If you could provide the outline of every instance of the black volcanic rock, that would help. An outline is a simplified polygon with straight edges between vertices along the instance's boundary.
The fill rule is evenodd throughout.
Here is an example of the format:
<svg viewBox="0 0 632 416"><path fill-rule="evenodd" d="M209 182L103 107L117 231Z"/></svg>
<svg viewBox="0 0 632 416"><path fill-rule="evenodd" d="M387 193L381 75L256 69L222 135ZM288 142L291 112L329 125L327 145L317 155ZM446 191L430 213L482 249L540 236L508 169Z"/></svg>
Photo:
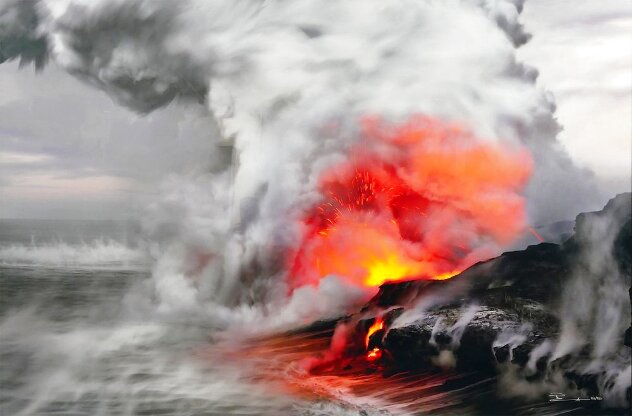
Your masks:
<svg viewBox="0 0 632 416"><path fill-rule="evenodd" d="M615 241L614 254L622 273L628 276L632 275L632 220L628 220L624 225L621 230ZM624 345L632 348L632 307L631 310L631 326L626 331L624 337ZM629 295L630 303L632 306L632 286L629 290Z"/></svg>
<svg viewBox="0 0 632 416"><path fill-rule="evenodd" d="M526 364L530 352L545 339L556 333L558 329L556 320L545 311L533 311L541 316L540 325L537 329L530 328L519 314L495 307L483 306L476 308L471 320L465 324L460 334L457 321L464 311L459 306L451 306L429 311L420 319L409 325L390 329L384 341L384 346L395 358L399 366L406 368L419 368L431 364L442 350L452 352L456 360L456 367L461 370L482 370L493 371L497 362L509 361L522 365ZM520 348L514 348L508 344L493 345L502 333L519 338ZM522 304L525 310L530 307L537 309L537 305ZM437 328L437 322L440 318L442 328Z"/></svg>
<svg viewBox="0 0 632 416"><path fill-rule="evenodd" d="M458 370L474 370L495 372L498 364L511 362L521 368L527 366L532 351L547 339L556 339L559 333L558 307L565 282L572 277L577 265L588 260L580 257L588 244L594 244L595 230L605 224L609 227L607 233L613 236L612 256L623 276L629 282L632 269L632 223L630 219L630 194L622 194L609 201L602 211L579 214L576 220L575 234L562 244L542 243L521 251L507 252L496 258L476 264L451 279L444 281L411 281L384 284L365 309L392 307L398 305L409 308L413 305L425 304L418 318L397 322L387 331L382 343L397 367L405 369L435 365L446 366L455 365ZM572 369L590 361L590 353L561 357L549 364L550 352L543 351L535 359L535 373L527 376L533 378L541 377L546 371L560 371L571 385L595 394L598 390L597 376L578 372ZM625 344L632 347L632 326L625 333ZM465 320L467 305L480 305Z"/></svg>
<svg viewBox="0 0 632 416"><path fill-rule="evenodd" d="M596 218L607 216L615 218L615 226L618 233L614 243L614 256L622 272L628 276L632 273L632 222L630 215L632 194L626 193L618 195L609 201L602 211L579 214L576 219L575 234L562 244L546 243L529 246L525 250L508 252L487 261L477 263L451 279L440 281L418 280L386 283L380 287L378 294L371 300L365 309L376 307L384 308L396 305L409 305L430 294L481 300L496 305L510 304L517 298L531 300L549 305L559 298L563 284L571 275L571 268L575 263L582 241L590 239L591 225Z"/></svg>
<svg viewBox="0 0 632 416"><path fill-rule="evenodd" d="M384 285L372 301L372 305L389 306L403 301L408 303L428 297L448 299L445 305L427 310L422 318L404 326L390 329L384 341L385 346L400 367L407 368L429 366L442 350L453 352L458 370L478 370L493 371L498 362L511 361L523 366L528 362L530 352L547 338L555 336L558 331L558 322L551 307L560 294L563 281L569 277L571 273L567 255L560 245L543 243L522 251L510 252L489 261L476 264L459 275L447 281L419 282L414 281ZM454 339L455 325L462 314L465 304L481 305L466 324L459 339ZM518 345L493 345L502 332L524 338ZM439 330L435 326L439 318L447 329ZM525 322L534 322L534 329L523 328Z"/></svg>
<svg viewBox="0 0 632 416"><path fill-rule="evenodd" d="M487 305L506 306L515 303L516 299L531 300L547 304L559 297L563 281L569 277L571 271L567 253L562 246L551 243L541 243L521 251L507 252L496 258L476 264L451 279L443 281L414 281L387 283L381 286L379 292L368 304L373 307L384 307L409 304L429 295L449 296L453 294L462 298L477 299Z"/></svg>
<svg viewBox="0 0 632 416"><path fill-rule="evenodd" d="M632 324L626 331L624 337L624 345L625 345L632 348ZM631 305L632 303L632 286L629 290L629 295ZM632 321L632 315L631 317L631 323Z"/></svg>
<svg viewBox="0 0 632 416"><path fill-rule="evenodd" d="M621 272L628 275L632 275L632 220L628 220L623 226L616 239L614 245L614 255L619 265Z"/></svg>

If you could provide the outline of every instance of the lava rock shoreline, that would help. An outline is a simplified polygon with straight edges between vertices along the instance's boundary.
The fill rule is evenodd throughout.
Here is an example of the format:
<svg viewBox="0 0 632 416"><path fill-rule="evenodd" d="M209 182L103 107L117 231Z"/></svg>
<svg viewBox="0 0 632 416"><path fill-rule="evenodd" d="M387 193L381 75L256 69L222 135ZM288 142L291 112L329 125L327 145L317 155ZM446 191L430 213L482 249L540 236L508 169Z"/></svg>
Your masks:
<svg viewBox="0 0 632 416"><path fill-rule="evenodd" d="M368 311L378 309L387 310L386 319L391 326L381 339L372 342L387 351L391 362L389 366L405 370L430 366L448 366L464 371L472 370L497 373L499 367L511 363L526 381L543 380L555 373L562 374L571 389L576 389L588 395L598 395L600 390L598 373L590 374L575 370L588 364L591 360L590 345L585 345L581 352L551 360L552 351L551 344L560 334L560 317L558 311L564 285L573 275L584 239L589 238L593 222L606 215L615 219L617 233L612 249L619 270L629 284L631 277L632 252L631 193L619 195L608 202L602 211L579 214L576 220L575 234L562 244L542 243L521 251L507 252L496 258L476 264L448 281L409 281L384 284L376 295L363 310ZM630 354L630 349L622 346L632 347L632 325L621 337L621 354ZM430 302L417 319L409 317L401 324L403 314L413 314L413 305L423 304L424 300ZM626 393L628 407L632 399L632 394L629 387Z"/></svg>
<svg viewBox="0 0 632 416"><path fill-rule="evenodd" d="M599 372L585 372L577 369L586 368L592 360L591 345L587 344L577 352L552 359L554 346L560 336L561 318L559 310L565 286L576 272L586 240L592 238L593 226L603 217L613 218L611 252L618 271L629 286L632 279L632 193L625 193L612 198L601 211L579 214L576 219L574 234L561 244L543 243L518 251L507 252L495 258L474 265L450 279L436 281L416 280L385 283L378 292L358 313L335 319L317 321L291 333L310 333L331 338L338 323L355 323L356 336L345 354L352 356L363 353L366 333L377 317L385 322L385 328L374 333L367 341L368 348L381 348L385 352L380 363L385 376L402 371L443 367L465 372L474 371L495 377L510 373L529 383L545 382L550 379L562 377L569 390L589 396L598 396L605 386ZM619 353L629 357L632 352L632 325L621 333ZM627 403L610 409L607 414L627 413L632 401L632 391L628 386L624 399ZM632 286L628 292L632 304Z"/></svg>

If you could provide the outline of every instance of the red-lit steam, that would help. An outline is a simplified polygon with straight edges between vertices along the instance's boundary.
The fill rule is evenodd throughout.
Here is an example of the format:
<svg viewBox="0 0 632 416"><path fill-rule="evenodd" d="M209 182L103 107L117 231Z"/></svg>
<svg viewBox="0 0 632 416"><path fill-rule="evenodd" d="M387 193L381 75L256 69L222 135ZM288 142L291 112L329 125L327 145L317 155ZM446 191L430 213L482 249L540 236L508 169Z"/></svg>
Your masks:
<svg viewBox="0 0 632 416"><path fill-rule="evenodd" d="M292 287L315 283L321 278L333 273L357 285L377 286L387 281L406 279L435 279L448 278L476 261L496 254L500 246L509 243L525 226L524 200L519 194L530 175L532 162L527 150L481 141L456 125L421 116L414 116L401 125L391 125L376 118L363 119L362 140L351 151L349 160L324 172L318 185L323 200L304 216L306 231L300 248L294 254L290 273Z"/></svg>

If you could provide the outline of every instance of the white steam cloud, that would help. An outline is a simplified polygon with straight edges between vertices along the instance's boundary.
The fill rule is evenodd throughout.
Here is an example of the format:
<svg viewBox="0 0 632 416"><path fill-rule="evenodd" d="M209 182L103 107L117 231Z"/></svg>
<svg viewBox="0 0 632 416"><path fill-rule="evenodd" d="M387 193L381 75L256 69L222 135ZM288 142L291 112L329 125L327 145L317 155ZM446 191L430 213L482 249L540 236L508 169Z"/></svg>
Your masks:
<svg viewBox="0 0 632 416"><path fill-rule="evenodd" d="M284 248L298 241L301 232L296 220L301 211L318 199L314 186L321 170L340 160L354 139L358 118L373 113L391 120L403 120L415 112L461 123L481 137L526 145L535 156L535 173L527 191L530 216L536 222L566 218L585 208L595 190L590 176L574 167L555 139L559 128L553 116L555 106L551 96L535 87L537 71L517 61L514 50L528 39L518 20L523 0L382 1L378 0L315 1L203 0L0 0L0 60L19 59L41 66L49 59L138 112L148 112L177 99L205 102L218 130L208 133L219 155L207 176L173 178L165 183L163 197L150 207L145 226L155 242L154 253L159 259L154 269L158 299L172 309L188 308L190 303L211 302L224 305L251 304L285 297L282 266L278 261Z"/></svg>
<svg viewBox="0 0 632 416"><path fill-rule="evenodd" d="M623 335L630 324L631 307L628 292L632 283L629 269L623 264L621 248L630 246L619 240L631 238L629 232L631 214L630 194L622 194L609 202L603 212L582 214L578 217L576 225L575 243L578 251L578 260L571 280L565 284L560 311L561 333L549 361L571 354L580 355L580 351L586 347L589 351L589 359L576 363L575 370L581 374L596 374L599 388L611 405L626 406L626 393L632 383L632 373L630 369L632 358L628 347L623 345Z"/></svg>

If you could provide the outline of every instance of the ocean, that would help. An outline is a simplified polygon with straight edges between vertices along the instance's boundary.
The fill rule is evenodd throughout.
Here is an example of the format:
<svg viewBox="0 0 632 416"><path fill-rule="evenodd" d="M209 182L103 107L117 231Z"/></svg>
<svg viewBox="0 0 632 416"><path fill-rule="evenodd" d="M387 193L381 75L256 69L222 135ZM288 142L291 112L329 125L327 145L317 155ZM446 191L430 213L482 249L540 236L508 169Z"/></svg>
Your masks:
<svg viewBox="0 0 632 416"><path fill-rule="evenodd" d="M283 333L254 337L219 326L216 321L201 316L161 312L154 299L150 252L137 224L129 222L96 221L0 220L0 415L7 415L302 415L306 416L420 414L562 414L570 409L546 403L500 402L496 396L496 380L474 374L453 374L435 370L422 373L401 373L386 377L378 371L361 367L348 369L341 373L308 374L300 363L327 350L333 331Z"/></svg>
<svg viewBox="0 0 632 416"><path fill-rule="evenodd" d="M165 415L288 414L300 412L302 404L294 398L280 394L273 394L246 374L240 366L215 362L206 355L202 359L195 349L212 347L214 329L203 324L158 316L151 310L150 263L136 224L106 221L1 220L0 228L0 414L5 415Z"/></svg>

